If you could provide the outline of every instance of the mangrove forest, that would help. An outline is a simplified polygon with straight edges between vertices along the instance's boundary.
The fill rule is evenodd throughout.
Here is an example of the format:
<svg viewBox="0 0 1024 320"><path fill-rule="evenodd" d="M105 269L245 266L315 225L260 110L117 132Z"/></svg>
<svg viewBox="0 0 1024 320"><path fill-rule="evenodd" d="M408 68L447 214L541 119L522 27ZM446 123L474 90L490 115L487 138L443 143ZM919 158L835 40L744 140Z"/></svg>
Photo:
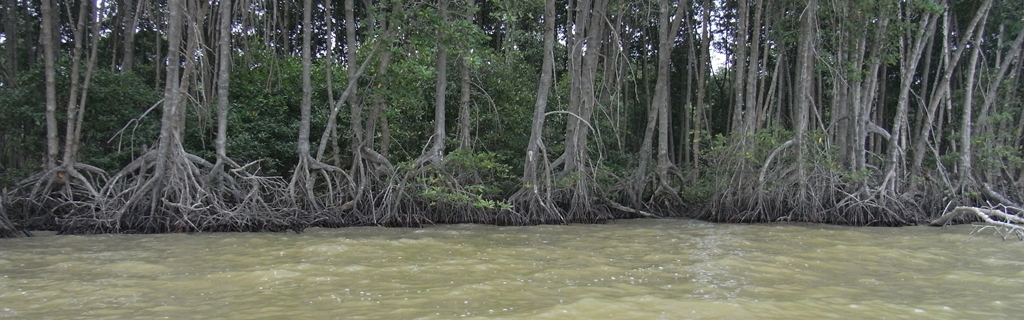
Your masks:
<svg viewBox="0 0 1024 320"><path fill-rule="evenodd" d="M511 225L601 223L613 219L687 217L719 223L806 222L861 226L898 226L979 221L1023 238L1024 168L1024 2L1011 0L526 0L301 0L0 0L0 237L12 237L43 229L70 234L302 230L309 227L380 226L408 227L456 223Z"/></svg>

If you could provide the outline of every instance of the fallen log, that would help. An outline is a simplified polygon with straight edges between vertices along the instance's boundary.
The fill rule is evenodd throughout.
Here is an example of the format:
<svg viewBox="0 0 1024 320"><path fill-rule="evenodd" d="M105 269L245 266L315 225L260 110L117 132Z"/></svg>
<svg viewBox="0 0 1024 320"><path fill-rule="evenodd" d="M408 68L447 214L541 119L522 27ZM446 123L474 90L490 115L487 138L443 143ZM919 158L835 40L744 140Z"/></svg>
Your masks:
<svg viewBox="0 0 1024 320"><path fill-rule="evenodd" d="M1024 218L1007 212L991 208L984 208L963 206L959 206L929 223L930 226L935 226L940 227L946 225L953 219L964 214L973 215L982 220L985 224L982 228L992 227L997 229L997 233L1001 233L1004 237L1007 235L1016 235L1019 239L1024 240ZM1007 207L1008 210L1020 211L1020 208L1011 208Z"/></svg>

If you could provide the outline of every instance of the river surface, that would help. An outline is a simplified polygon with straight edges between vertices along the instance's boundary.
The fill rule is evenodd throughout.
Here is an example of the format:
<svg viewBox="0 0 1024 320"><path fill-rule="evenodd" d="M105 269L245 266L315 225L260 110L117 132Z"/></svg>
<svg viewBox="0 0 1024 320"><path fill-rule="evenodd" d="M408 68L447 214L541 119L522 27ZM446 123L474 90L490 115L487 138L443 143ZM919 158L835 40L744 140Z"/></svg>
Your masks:
<svg viewBox="0 0 1024 320"><path fill-rule="evenodd" d="M558 319L805 319L817 318L970 319L1018 318L1024 311L1024 243L987 234L971 236L972 226L945 227L869 228L784 224L752 225L715 224L686 220L633 220L601 225L510 227L451 225L415 229L357 228L308 230L304 233L244 233L62 236L0 239L0 318L50 319L143 317L148 318L324 319L505 318Z"/></svg>

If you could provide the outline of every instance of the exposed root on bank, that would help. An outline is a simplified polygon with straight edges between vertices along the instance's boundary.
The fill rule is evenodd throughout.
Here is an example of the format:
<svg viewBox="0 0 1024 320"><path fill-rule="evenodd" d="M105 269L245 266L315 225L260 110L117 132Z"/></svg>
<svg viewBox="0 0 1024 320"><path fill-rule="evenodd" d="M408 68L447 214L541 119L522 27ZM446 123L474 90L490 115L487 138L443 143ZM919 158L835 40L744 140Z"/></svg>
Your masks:
<svg viewBox="0 0 1024 320"><path fill-rule="evenodd" d="M648 180L654 183L654 190L647 202L648 206L668 216L679 216L685 208L686 203L682 198L678 189L674 185L682 186L686 180L678 167L673 164L669 164L667 168L657 168L655 174Z"/></svg>
<svg viewBox="0 0 1024 320"><path fill-rule="evenodd" d="M8 217L6 212L7 202L7 194L6 190L2 190L2 193L0 193L0 238L11 238L19 236L19 230L11 221ZM25 236L30 236L29 232L23 231Z"/></svg>
<svg viewBox="0 0 1024 320"><path fill-rule="evenodd" d="M295 208L300 211L305 212L314 217L311 225L320 226L340 226L345 225L345 206L351 199L352 190L356 188L351 176L341 168L320 162L308 155L301 156L287 187L287 193L292 201Z"/></svg>
<svg viewBox="0 0 1024 320"><path fill-rule="evenodd" d="M524 225L527 221L508 204L500 200L484 198L481 194L480 177L460 167L461 162L437 157L421 157L408 167L406 172L393 175L384 190L383 197L377 202L378 206L375 210L375 224L384 226L417 227L427 224L441 223L446 224L469 223L504 225Z"/></svg>
<svg viewBox="0 0 1024 320"><path fill-rule="evenodd" d="M901 226L916 223L917 201L910 196L892 194L882 188L870 188L867 180L857 181L843 175L835 165L820 157L812 157L804 164L794 163L794 148L787 149L787 143L773 150L764 163L758 163L747 158L745 152L728 155L713 160L712 166L720 169L712 175L725 178L718 181L718 189L707 206L698 214L697 218L710 221L721 222L759 223L784 221L822 223L862 226ZM820 145L811 144L808 154L826 154ZM804 179L797 173L803 168Z"/></svg>
<svg viewBox="0 0 1024 320"><path fill-rule="evenodd" d="M203 168L210 170L214 165L177 147L171 150L162 160L159 153L154 150L142 155L111 178L101 192L106 210L70 216L60 223L62 233L108 233L113 232L136 233L202 232L207 231L278 231L291 230L300 231L309 223L309 217L282 204L284 185L280 179L257 177L246 172L244 166L230 171L235 175L230 179L220 179L215 186L210 177L222 174L203 174Z"/></svg>
<svg viewBox="0 0 1024 320"><path fill-rule="evenodd" d="M403 174L399 174L398 170L390 178L374 211L373 220L374 224L382 226L407 227L419 227L425 224L434 224L420 209L420 204L414 196L425 189L422 185L431 179L426 166L429 160L419 159ZM410 187L410 181L416 184Z"/></svg>
<svg viewBox="0 0 1024 320"><path fill-rule="evenodd" d="M510 204L515 208L516 215L510 217L509 225L527 225L534 221L555 220L564 221L564 214L559 207L554 204L551 200L552 196L550 187L546 185L543 189L536 186L529 186L533 188L522 188L512 195L509 199Z"/></svg>
<svg viewBox="0 0 1024 320"><path fill-rule="evenodd" d="M343 220L338 221L338 225L324 225L331 227L354 226L369 226L378 225L377 222L384 214L378 210L384 208L388 197L387 189L390 184L386 183L395 176L395 168L386 157L367 147L361 147L354 160L350 171L353 184L351 198L337 209L343 213Z"/></svg>
<svg viewBox="0 0 1024 320"><path fill-rule="evenodd" d="M51 229L58 228L61 220L74 215L104 210L101 196L95 186L102 184L107 178L103 170L86 164L78 163L70 163L39 172L21 181L13 191L10 204L13 210L19 214L15 219L22 222L27 228L36 229Z"/></svg>
<svg viewBox="0 0 1024 320"><path fill-rule="evenodd" d="M604 223L615 218L603 199L607 199L597 180L597 173L589 159L585 158L577 163L585 164L577 167L572 172L566 172L556 175L551 201L560 208L561 216L557 217L560 221L545 217L546 219L536 222L546 224L589 223Z"/></svg>

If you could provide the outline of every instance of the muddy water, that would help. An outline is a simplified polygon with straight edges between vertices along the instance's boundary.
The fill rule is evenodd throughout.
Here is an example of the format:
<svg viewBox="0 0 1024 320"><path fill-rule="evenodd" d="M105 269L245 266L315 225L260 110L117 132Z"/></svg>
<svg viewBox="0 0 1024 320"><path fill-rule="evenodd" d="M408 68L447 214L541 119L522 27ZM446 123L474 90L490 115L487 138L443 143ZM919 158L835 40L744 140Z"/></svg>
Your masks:
<svg viewBox="0 0 1024 320"><path fill-rule="evenodd" d="M0 239L0 318L222 318L317 319L340 318L391 319L471 317L484 318L598 319L887 318L951 319L1017 318L1024 310L1024 243L1000 240L992 236L969 236L972 227L851 228L815 225L724 225L682 220L640 220L601 225L510 227L463 225L410 229L357 228L343 229L313 229L301 234L98 235Z"/></svg>

